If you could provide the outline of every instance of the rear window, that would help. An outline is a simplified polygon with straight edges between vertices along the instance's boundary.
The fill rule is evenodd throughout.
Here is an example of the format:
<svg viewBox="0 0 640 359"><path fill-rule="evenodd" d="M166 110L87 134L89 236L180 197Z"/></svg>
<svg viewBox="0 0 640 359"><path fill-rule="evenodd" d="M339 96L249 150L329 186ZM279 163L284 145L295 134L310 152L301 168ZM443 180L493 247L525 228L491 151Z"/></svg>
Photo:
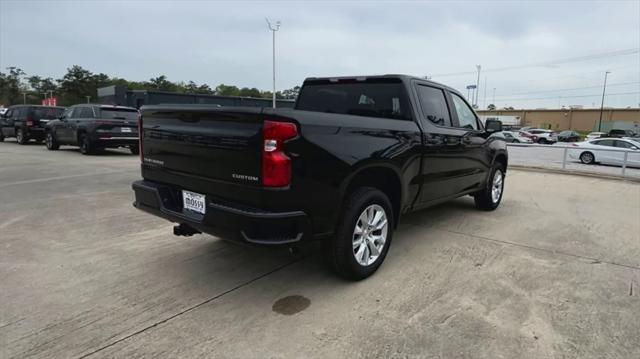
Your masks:
<svg viewBox="0 0 640 359"><path fill-rule="evenodd" d="M31 112L31 116L36 119L54 119L60 117L64 110L64 108L46 107L36 107L38 108L33 108Z"/></svg>
<svg viewBox="0 0 640 359"><path fill-rule="evenodd" d="M137 120L137 116L138 112L132 109L100 109L100 118L105 119L111 119L132 120Z"/></svg>
<svg viewBox="0 0 640 359"><path fill-rule="evenodd" d="M337 83L326 81L305 84L301 90L296 108L301 110L328 113L345 114L359 116L387 118L406 120L411 120L411 113L403 84L398 80L394 81L384 80L386 81L348 82L341 82Z"/></svg>

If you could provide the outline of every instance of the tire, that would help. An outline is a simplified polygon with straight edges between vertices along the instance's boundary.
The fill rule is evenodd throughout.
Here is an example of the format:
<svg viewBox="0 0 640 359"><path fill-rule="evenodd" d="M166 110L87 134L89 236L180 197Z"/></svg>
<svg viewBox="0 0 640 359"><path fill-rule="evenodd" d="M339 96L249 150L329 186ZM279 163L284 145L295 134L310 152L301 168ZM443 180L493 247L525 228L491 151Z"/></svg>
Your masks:
<svg viewBox="0 0 640 359"><path fill-rule="evenodd" d="M491 170L489 178L484 189L474 194L474 199L476 207L481 210L490 211L495 210L500 204L504 191L505 173L504 166L499 163L495 163ZM501 178L498 181L497 175Z"/></svg>
<svg viewBox="0 0 640 359"><path fill-rule="evenodd" d="M0 142L4 142L5 137L4 136L0 127Z"/></svg>
<svg viewBox="0 0 640 359"><path fill-rule="evenodd" d="M46 135L45 140L45 144L48 150L58 150L60 146L58 142L55 138L52 132L47 132Z"/></svg>
<svg viewBox="0 0 640 359"><path fill-rule="evenodd" d="M539 144L546 144L549 142L544 138L540 138L538 141Z"/></svg>
<svg viewBox="0 0 640 359"><path fill-rule="evenodd" d="M520 143L520 141L516 139L512 142L515 143Z"/></svg>
<svg viewBox="0 0 640 359"><path fill-rule="evenodd" d="M130 147L129 145L129 149L131 153L135 155L139 155L139 147L135 145L131 145Z"/></svg>
<svg viewBox="0 0 640 359"><path fill-rule="evenodd" d="M78 140L80 148L80 152L84 155L90 155L95 153L95 149L92 144L89 138L86 134L82 134L80 135L79 136L79 140Z"/></svg>
<svg viewBox="0 0 640 359"><path fill-rule="evenodd" d="M16 130L16 139L18 144L23 145L27 144L27 143L29 140L28 136L25 135L23 129L19 128L17 129Z"/></svg>
<svg viewBox="0 0 640 359"><path fill-rule="evenodd" d="M579 158L583 164L591 164L595 163L595 157L593 154L593 153L587 151L582 153L581 153Z"/></svg>
<svg viewBox="0 0 640 359"><path fill-rule="evenodd" d="M343 211L334 237L327 243L326 252L328 263L338 275L351 280L361 280L370 276L378 269L384 260L391 244L394 226L394 221L391 203L387 196L378 189L370 187L362 187L350 194L345 201L345 207ZM374 250L378 252L377 256L373 255ZM373 222L377 217L378 221Z"/></svg>

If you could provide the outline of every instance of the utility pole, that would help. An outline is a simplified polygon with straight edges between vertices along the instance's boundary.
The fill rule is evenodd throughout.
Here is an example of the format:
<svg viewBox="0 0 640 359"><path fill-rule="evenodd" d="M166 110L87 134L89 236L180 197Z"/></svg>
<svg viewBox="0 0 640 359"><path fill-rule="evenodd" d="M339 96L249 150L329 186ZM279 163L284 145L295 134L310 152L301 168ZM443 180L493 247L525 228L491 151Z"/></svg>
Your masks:
<svg viewBox="0 0 640 359"><path fill-rule="evenodd" d="M496 106L495 101L495 97L496 89L494 86L493 91L492 103L495 107Z"/></svg>
<svg viewBox="0 0 640 359"><path fill-rule="evenodd" d="M87 103L90 103L91 96L85 96L87 100Z"/></svg>
<svg viewBox="0 0 640 359"><path fill-rule="evenodd" d="M279 29L281 22L277 20L274 24L267 18L265 18L269 28L272 33L272 53L273 75L273 82L272 103L272 107L276 109L276 65L275 42L275 34Z"/></svg>
<svg viewBox="0 0 640 359"><path fill-rule="evenodd" d="M607 77L609 73L612 73L610 71L606 71L605 74L604 81L602 98L601 103L599 119L598 126L598 132L602 131L601 130L601 127L603 110L604 100L606 89Z"/></svg>
<svg viewBox="0 0 640 359"><path fill-rule="evenodd" d="M23 96L23 104L26 104L26 97L27 93L26 92L22 92Z"/></svg>
<svg viewBox="0 0 640 359"><path fill-rule="evenodd" d="M483 104L483 108L486 108L487 104L486 105L487 93L487 78L485 75L484 83L485 83L484 87Z"/></svg>
<svg viewBox="0 0 640 359"><path fill-rule="evenodd" d="M482 65L476 65L477 71L478 72L477 77L476 89L475 96L475 104L477 108L478 102L478 93L480 80L481 66Z"/></svg>

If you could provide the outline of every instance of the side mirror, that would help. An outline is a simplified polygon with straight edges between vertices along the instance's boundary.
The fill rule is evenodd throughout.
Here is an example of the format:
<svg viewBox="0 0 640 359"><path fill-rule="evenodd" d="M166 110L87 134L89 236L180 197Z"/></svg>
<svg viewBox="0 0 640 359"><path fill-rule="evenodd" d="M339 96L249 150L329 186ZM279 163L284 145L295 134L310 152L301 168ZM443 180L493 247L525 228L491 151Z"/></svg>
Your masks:
<svg viewBox="0 0 640 359"><path fill-rule="evenodd" d="M502 130L502 123L500 120L496 120L488 119L485 124L485 128L486 132L490 133L501 132Z"/></svg>

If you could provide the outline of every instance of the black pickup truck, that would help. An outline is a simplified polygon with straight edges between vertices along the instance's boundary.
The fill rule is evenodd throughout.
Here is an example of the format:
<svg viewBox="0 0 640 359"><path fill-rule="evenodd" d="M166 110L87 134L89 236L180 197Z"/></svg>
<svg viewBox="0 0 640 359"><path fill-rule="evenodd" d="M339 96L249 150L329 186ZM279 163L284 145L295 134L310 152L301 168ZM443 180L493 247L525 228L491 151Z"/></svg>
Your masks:
<svg viewBox="0 0 640 359"><path fill-rule="evenodd" d="M48 150L58 150L60 145L70 145L79 146L81 153L86 155L91 154L105 148L127 147L133 154L138 154L139 150L138 139L138 112L135 108L120 106L92 104L82 104L69 107L58 119L49 122L46 126L45 142Z"/></svg>
<svg viewBox="0 0 640 359"><path fill-rule="evenodd" d="M386 256L394 231L402 214L466 195L473 195L478 209L495 210L501 201L507 164L507 152L504 140L490 134L502 130L500 121L487 121L486 129L460 93L444 85L405 75L305 79L294 109L222 107L218 108L195 105L163 105L142 107L140 120L142 180L134 182L135 207L178 224L174 228L174 235L189 235L204 232L224 238L259 244L283 244L294 246L299 242L316 239L323 240L330 264L338 273L351 279L362 279L374 273Z"/></svg>

